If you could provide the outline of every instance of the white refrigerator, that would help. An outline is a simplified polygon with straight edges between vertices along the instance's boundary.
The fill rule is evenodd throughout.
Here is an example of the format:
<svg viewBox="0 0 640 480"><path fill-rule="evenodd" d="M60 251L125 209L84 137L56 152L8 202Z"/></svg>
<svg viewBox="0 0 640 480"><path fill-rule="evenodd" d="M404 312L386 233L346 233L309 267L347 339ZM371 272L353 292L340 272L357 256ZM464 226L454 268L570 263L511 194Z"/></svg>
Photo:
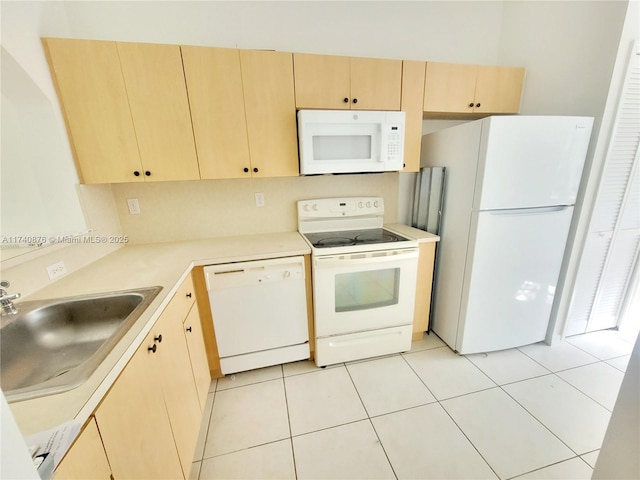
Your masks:
<svg viewBox="0 0 640 480"><path fill-rule="evenodd" d="M453 349L462 354L495 351L538 342L545 339L555 292L591 133L593 117L530 116L494 116L448 128L423 136L421 167L446 166L445 184L431 322L431 329Z"/></svg>

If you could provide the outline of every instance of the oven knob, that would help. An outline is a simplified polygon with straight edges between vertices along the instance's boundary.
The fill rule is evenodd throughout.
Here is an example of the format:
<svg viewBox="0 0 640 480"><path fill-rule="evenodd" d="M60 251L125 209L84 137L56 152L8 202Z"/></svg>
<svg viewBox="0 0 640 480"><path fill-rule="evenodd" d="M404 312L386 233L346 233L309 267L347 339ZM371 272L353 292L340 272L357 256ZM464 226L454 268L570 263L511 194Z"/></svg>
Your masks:
<svg viewBox="0 0 640 480"><path fill-rule="evenodd" d="M304 211L308 211L307 212L311 209L310 208L309 204L305 204L303 207Z"/></svg>
<svg viewBox="0 0 640 480"><path fill-rule="evenodd" d="M358 208L363 208L363 202L359 202L358 204Z"/></svg>
<svg viewBox="0 0 640 480"><path fill-rule="evenodd" d="M318 204L314 204L312 207L312 208L314 211L318 211L319 207Z"/></svg>
<svg viewBox="0 0 640 480"><path fill-rule="evenodd" d="M374 207L377 208L379 207L379 203L378 201L374 201Z"/></svg>
<svg viewBox="0 0 640 480"><path fill-rule="evenodd" d="M366 204L367 208L371 208L371 202L367 202Z"/></svg>

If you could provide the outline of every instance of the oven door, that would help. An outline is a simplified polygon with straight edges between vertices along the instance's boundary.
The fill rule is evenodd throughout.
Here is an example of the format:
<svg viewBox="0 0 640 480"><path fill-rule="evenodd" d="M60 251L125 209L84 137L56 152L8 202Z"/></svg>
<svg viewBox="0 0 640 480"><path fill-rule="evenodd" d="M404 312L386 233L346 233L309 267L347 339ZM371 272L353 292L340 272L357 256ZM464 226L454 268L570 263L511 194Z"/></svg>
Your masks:
<svg viewBox="0 0 640 480"><path fill-rule="evenodd" d="M390 250L315 257L313 275L315 323L316 338L401 325L408 325L413 322L418 256L418 249Z"/></svg>

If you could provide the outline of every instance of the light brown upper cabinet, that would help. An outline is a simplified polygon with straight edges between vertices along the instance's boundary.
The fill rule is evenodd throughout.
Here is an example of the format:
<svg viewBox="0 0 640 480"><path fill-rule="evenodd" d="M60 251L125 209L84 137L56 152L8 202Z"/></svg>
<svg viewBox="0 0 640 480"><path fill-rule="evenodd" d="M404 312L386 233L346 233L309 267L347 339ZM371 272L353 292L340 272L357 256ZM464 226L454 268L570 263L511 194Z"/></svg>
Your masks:
<svg viewBox="0 0 640 480"><path fill-rule="evenodd" d="M254 50L240 50L240 56L247 125L252 177L278 177L299 176L296 116L292 53Z"/></svg>
<svg viewBox="0 0 640 480"><path fill-rule="evenodd" d="M240 62L240 51L236 49L186 46L181 46L183 62L201 176L204 179L235 178L250 176L248 172L244 173L242 169L249 168L250 160Z"/></svg>
<svg viewBox="0 0 640 480"><path fill-rule="evenodd" d="M422 134L422 122L423 118L422 103L424 94L425 72L425 61L403 61L401 110L406 114L405 127L404 160L404 166L403 171L408 172L418 172L420 168L420 154Z"/></svg>
<svg viewBox="0 0 640 480"><path fill-rule="evenodd" d="M43 42L56 88L81 182L86 183L102 183L143 181L142 170L133 121L130 113L126 87L122 75L116 42L45 38ZM134 171L138 171L138 177L134 176Z"/></svg>
<svg viewBox="0 0 640 480"><path fill-rule="evenodd" d="M423 108L425 113L469 113L482 115L506 113L515 113L519 111L523 85L525 69L518 67L504 67L452 64L432 62L427 62L425 83Z"/></svg>
<svg viewBox="0 0 640 480"><path fill-rule="evenodd" d="M80 178L83 183L107 183L198 179L199 175L179 46L47 38L43 42L60 101Z"/></svg>
<svg viewBox="0 0 640 480"><path fill-rule="evenodd" d="M180 50L180 46L137 43L118 43L118 51L137 138L144 175L153 181L180 180L191 180L199 178L199 173Z"/></svg>
<svg viewBox="0 0 640 480"><path fill-rule="evenodd" d="M290 53L202 47L182 46L182 51L185 74L200 168L201 178L206 179L255 177L298 176L298 167L292 58Z"/></svg>
<svg viewBox="0 0 640 480"><path fill-rule="evenodd" d="M402 75L402 60L348 57L294 53L294 61L296 108L379 110L400 111Z"/></svg>

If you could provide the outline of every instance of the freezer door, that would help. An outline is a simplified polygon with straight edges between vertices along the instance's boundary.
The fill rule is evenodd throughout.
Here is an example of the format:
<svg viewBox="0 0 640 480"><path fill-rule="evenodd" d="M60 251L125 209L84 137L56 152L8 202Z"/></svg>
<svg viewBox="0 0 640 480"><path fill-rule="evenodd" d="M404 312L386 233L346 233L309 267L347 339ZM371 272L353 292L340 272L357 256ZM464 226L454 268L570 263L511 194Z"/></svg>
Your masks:
<svg viewBox="0 0 640 480"><path fill-rule="evenodd" d="M489 117L483 121L480 153L473 208L477 210L526 208L555 205L571 205L575 203L591 132L593 117L533 116L507 116L503 117Z"/></svg>
<svg viewBox="0 0 640 480"><path fill-rule="evenodd" d="M473 224L464 283L456 350L462 354L492 351L510 348L537 342L545 338L561 264L574 207L552 207L538 209L511 211L474 212L472 220Z"/></svg>

